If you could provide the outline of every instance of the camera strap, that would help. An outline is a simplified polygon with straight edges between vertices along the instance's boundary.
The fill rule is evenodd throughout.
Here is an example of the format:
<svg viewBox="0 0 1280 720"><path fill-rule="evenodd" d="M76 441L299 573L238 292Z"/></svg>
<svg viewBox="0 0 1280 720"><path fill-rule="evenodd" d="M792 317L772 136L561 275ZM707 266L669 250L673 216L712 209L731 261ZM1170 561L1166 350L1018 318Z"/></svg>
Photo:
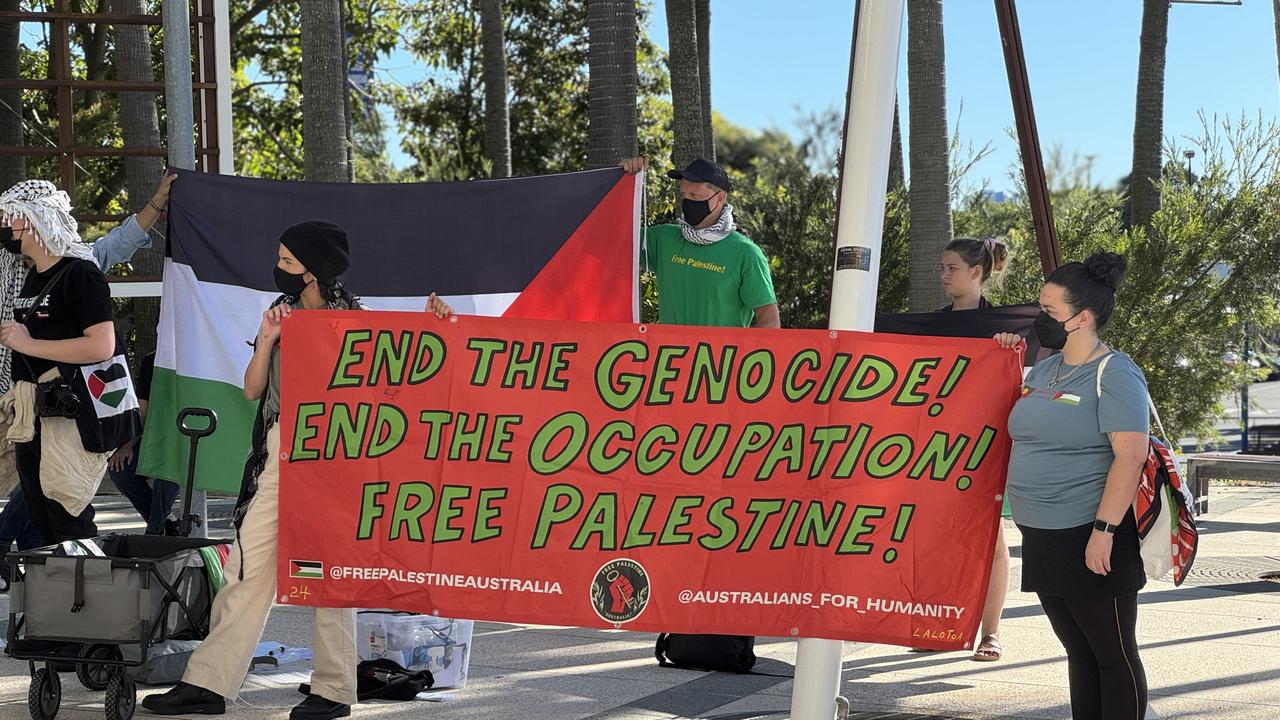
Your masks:
<svg viewBox="0 0 1280 720"><path fill-rule="evenodd" d="M34 301L25 314L22 325L29 328L29 322L35 311L49 294L55 285L69 269L73 263L67 263L49 280L39 294L35 297ZM13 353L19 356L32 378L32 383L38 383L39 380L25 355L20 353Z"/></svg>

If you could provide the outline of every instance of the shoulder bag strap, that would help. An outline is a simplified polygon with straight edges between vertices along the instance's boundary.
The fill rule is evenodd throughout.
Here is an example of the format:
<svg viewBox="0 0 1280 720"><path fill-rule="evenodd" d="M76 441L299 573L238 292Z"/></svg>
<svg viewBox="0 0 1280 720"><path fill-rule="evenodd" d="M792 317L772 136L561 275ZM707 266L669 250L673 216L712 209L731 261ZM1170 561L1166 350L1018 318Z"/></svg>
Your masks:
<svg viewBox="0 0 1280 720"><path fill-rule="evenodd" d="M69 270L73 263L69 263L62 268L49 280L41 291L34 299L33 303L28 309L24 316L23 325L29 328L29 322L35 311L49 294L56 284L62 277ZM32 377L33 381L39 381L25 355L18 353L19 356Z"/></svg>
<svg viewBox="0 0 1280 720"><path fill-rule="evenodd" d="M1164 428L1157 408L1151 396L1149 391L1146 392L1148 407L1151 416L1154 420L1155 427L1159 434L1169 448L1173 449L1175 446L1171 443L1167 433ZM1098 369L1096 381L1096 390L1098 398L1101 398L1102 388L1102 377L1104 369L1111 358L1114 354L1108 354L1101 362Z"/></svg>

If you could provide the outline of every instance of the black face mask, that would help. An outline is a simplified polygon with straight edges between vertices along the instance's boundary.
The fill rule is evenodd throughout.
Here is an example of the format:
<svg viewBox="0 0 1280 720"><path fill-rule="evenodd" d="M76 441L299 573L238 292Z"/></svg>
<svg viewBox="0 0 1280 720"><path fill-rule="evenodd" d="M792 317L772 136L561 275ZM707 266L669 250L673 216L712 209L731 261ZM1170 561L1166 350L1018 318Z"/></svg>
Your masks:
<svg viewBox="0 0 1280 720"><path fill-rule="evenodd" d="M1033 327L1041 346L1048 349L1059 350L1065 346L1070 332L1065 328L1065 323L1076 317L1080 312L1063 321L1054 320L1047 312L1042 310L1034 320Z"/></svg>
<svg viewBox="0 0 1280 720"><path fill-rule="evenodd" d="M274 268L274 279L277 287L283 294L294 297L299 297L310 283L304 279L305 273L296 274L288 273L278 266Z"/></svg>
<svg viewBox="0 0 1280 720"><path fill-rule="evenodd" d="M692 226L696 226L705 220L711 214L710 205L710 200L696 200L685 198L681 202L682 215L685 221Z"/></svg>
<svg viewBox="0 0 1280 720"><path fill-rule="evenodd" d="M22 255L21 244L21 238L15 237L12 228L0 226L0 244L2 244L4 250L16 255Z"/></svg>

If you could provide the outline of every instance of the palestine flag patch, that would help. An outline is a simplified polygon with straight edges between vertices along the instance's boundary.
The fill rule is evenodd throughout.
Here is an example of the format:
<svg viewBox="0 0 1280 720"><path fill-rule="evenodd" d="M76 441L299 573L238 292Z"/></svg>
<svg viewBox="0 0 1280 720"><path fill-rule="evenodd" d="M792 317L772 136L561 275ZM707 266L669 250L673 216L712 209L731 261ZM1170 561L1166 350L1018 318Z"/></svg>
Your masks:
<svg viewBox="0 0 1280 720"><path fill-rule="evenodd" d="M319 561L297 560L290 560L290 577L301 579L324 579L324 568L323 563Z"/></svg>
<svg viewBox="0 0 1280 720"><path fill-rule="evenodd" d="M97 364L80 366L80 371L93 402L96 417L101 420L116 416L139 407L126 360L124 355L118 355L108 360Z"/></svg>

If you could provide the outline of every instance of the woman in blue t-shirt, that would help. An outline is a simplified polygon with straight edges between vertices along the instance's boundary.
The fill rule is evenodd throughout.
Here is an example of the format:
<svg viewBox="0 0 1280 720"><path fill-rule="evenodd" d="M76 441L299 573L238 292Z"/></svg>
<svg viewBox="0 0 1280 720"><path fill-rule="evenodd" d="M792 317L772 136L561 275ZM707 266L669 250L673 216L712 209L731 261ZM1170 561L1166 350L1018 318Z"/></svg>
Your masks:
<svg viewBox="0 0 1280 720"><path fill-rule="evenodd" d="M1146 583L1132 506L1148 449L1148 400L1144 375L1129 357L1108 347L1098 336L1115 308L1115 296L1128 264L1115 253L1096 253L1082 262L1065 264L1052 273L1041 292L1035 330L1042 346L1063 352L1037 364L1026 377L1021 397L1010 414L1008 428L1013 441L1007 491L1014 520L1023 535L1023 592L1036 592L1055 632L1067 652L1072 711L1075 718L1143 718L1147 701L1147 684L1136 641L1137 592ZM1015 348L1021 338L1003 333L995 338L1004 347Z"/></svg>

